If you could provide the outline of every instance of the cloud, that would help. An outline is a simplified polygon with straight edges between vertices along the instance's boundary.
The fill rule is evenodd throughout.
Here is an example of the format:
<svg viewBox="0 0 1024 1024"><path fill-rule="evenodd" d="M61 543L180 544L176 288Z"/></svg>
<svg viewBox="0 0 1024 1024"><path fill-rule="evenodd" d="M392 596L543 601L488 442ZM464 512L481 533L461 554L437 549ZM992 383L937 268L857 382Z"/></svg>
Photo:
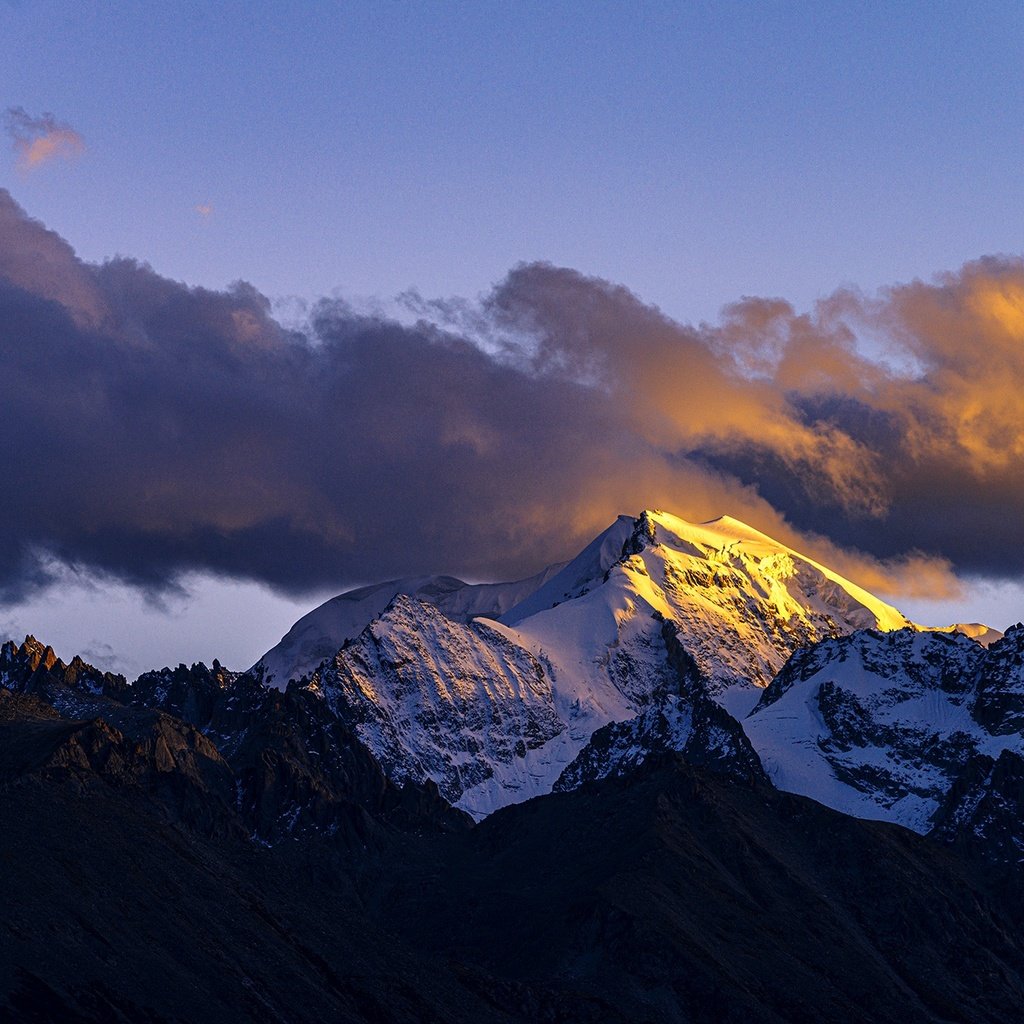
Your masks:
<svg viewBox="0 0 1024 1024"><path fill-rule="evenodd" d="M191 571L254 579L292 593L407 574L442 571L474 578L513 577L567 556L619 513L660 506L694 520L732 513L885 594L947 595L958 586L953 572L1011 578L1024 571L1024 520L1012 513L1024 497L1024 262L1015 259L981 260L931 282L896 286L872 297L840 291L803 314L781 299L746 298L727 308L717 324L681 325L619 286L563 268L534 263L514 268L482 301L406 299L413 323L357 312L340 301L321 300L297 330L275 320L268 299L242 282L222 292L184 286L131 259L89 264L0 192L0 430L5 458L0 589L10 598L47 585L59 565L87 568L162 593Z"/></svg>
<svg viewBox="0 0 1024 1024"><path fill-rule="evenodd" d="M81 134L66 123L58 122L52 113L44 113L36 117L29 114L20 105L7 108L5 115L5 130L12 139L18 158L18 166L24 170L31 170L43 164L59 159L75 159L85 151L85 141Z"/></svg>
<svg viewBox="0 0 1024 1024"><path fill-rule="evenodd" d="M201 203L194 206L194 211L204 219L207 219L213 212L214 208L212 204L208 203Z"/></svg>
<svg viewBox="0 0 1024 1024"><path fill-rule="evenodd" d="M92 639L82 648L81 656L84 661L104 671L115 672L122 672L124 663L114 650L111 645L100 640Z"/></svg>

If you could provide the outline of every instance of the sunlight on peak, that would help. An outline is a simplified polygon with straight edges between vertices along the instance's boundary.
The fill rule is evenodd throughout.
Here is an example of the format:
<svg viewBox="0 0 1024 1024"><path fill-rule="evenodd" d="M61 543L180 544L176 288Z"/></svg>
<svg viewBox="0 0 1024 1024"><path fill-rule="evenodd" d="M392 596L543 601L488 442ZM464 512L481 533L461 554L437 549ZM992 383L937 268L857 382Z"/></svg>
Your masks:
<svg viewBox="0 0 1024 1024"><path fill-rule="evenodd" d="M900 611L824 565L734 518L726 515L698 524L690 523L678 517L660 510L647 510L641 516L670 535L666 539L672 546L672 541L705 549L718 550L736 546L736 554L754 558L759 561L769 554L787 554L816 569L832 583L844 590L849 596L869 610L876 620L878 630L891 631L907 627L924 628L913 623Z"/></svg>
<svg viewBox="0 0 1024 1024"><path fill-rule="evenodd" d="M739 541L764 545L774 550L787 552L790 550L776 540L733 517L725 515L700 523L693 523L662 510L646 510L641 514L682 541L717 548Z"/></svg>

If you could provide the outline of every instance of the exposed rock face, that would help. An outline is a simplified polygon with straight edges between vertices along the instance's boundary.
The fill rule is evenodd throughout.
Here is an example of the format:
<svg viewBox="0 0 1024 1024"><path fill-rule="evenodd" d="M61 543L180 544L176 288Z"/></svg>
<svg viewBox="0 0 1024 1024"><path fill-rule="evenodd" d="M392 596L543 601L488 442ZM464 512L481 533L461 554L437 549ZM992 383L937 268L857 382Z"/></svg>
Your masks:
<svg viewBox="0 0 1024 1024"><path fill-rule="evenodd" d="M780 788L809 796L846 813L896 822L926 833L964 774L983 770L977 765L994 763L1002 751L1024 752L1024 739L1014 726L1024 685L1024 629L1017 627L986 649L964 635L904 630L887 633L864 631L820 643L796 654L763 693L759 703L742 724L773 782Z"/></svg>
<svg viewBox="0 0 1024 1024"><path fill-rule="evenodd" d="M1014 627L987 649L963 634L905 629L888 632L866 630L824 640L797 651L764 690L757 705L741 722L745 743L736 743L736 729L709 730L701 710L704 691L699 668L684 675L699 682L681 690L687 697L668 696L633 719L598 731L557 785L560 790L622 771L668 749L692 759L702 758L710 734L712 750L725 753L718 770L748 771L750 748L773 783L783 790L803 794L846 814L898 823L921 833L971 846L976 854L1001 865L1015 860L1018 841L1024 841L1015 776L1024 750L1020 721L1024 695L1024 627ZM687 642L680 630L679 647Z"/></svg>
<svg viewBox="0 0 1024 1024"><path fill-rule="evenodd" d="M988 656L984 660L981 675L977 682L973 714L978 723L990 733L1001 736L1021 733L1024 729L1024 625L1019 624L1009 629L1003 639L991 645Z"/></svg>
<svg viewBox="0 0 1024 1024"><path fill-rule="evenodd" d="M956 845L967 852L1006 874L1012 874L1024 864L1024 758L1019 753L1005 749L995 759L983 754L976 754L968 761L950 789L934 818L934 827L930 835L938 840Z"/></svg>
<svg viewBox="0 0 1024 1024"><path fill-rule="evenodd" d="M339 651L331 663L311 680L310 688L319 693L338 718L351 726L394 782L433 780L447 801L459 806L468 790L477 798L467 809L481 811L488 792L500 795L518 785L518 777L534 752L568 729L555 708L550 681L537 657L482 621L464 625L450 620L433 607L399 595L377 621Z"/></svg>
<svg viewBox="0 0 1024 1024"><path fill-rule="evenodd" d="M127 696L131 703L147 707L157 707L201 729L228 751L231 747L231 740L244 730L246 721L263 702L266 691L257 681L245 674L227 671L215 660L211 669L201 663L144 673L133 684Z"/></svg>
<svg viewBox="0 0 1024 1024"><path fill-rule="evenodd" d="M585 783L609 777L620 777L634 771L649 760L674 751L687 763L723 775L748 781L768 782L759 758L737 721L707 694L703 677L683 646L674 623L663 621L662 632L670 664L676 673L678 687L632 719L610 724L595 732L587 745L566 769L554 787L556 792L570 791Z"/></svg>
<svg viewBox="0 0 1024 1024"><path fill-rule="evenodd" d="M58 658L52 648L29 635L21 645L8 641L0 645L0 686L23 693L38 693L45 698L70 697L72 692L96 696L103 695L125 700L129 688L123 676L101 671L85 663L77 654L68 665Z"/></svg>

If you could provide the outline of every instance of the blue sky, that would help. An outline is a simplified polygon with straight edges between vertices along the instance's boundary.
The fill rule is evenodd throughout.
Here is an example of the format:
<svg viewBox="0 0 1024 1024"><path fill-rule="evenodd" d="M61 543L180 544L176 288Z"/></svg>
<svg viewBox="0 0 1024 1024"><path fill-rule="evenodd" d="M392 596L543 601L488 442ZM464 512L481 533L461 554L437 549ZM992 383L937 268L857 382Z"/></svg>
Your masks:
<svg viewBox="0 0 1024 1024"><path fill-rule="evenodd" d="M412 285L429 295L476 295L520 260L545 259L624 283L677 318L706 319L741 294L784 295L801 308L845 282L870 288L950 269L985 252L1018 252L1024 195L1021 105L1024 67L1024 9L1016 4L871 3L501 4L52 3L30 0L0 9L7 52L19 55L0 70L3 97L31 112L52 111L82 133L89 149L78 162L20 178L9 162L0 172L20 202L92 260L126 252L174 278L217 286L244 277L269 295L391 296Z"/></svg>
<svg viewBox="0 0 1024 1024"><path fill-rule="evenodd" d="M1019 254L1024 236L1024 7L1014 3L235 3L66 3L18 0L0 4L0 28L9 57L0 68L0 106L49 113L81 135L85 149L74 158L20 169L13 148L0 153L0 186L89 260L132 255L169 278L218 289L242 278L273 299L310 301L324 294L386 304L410 286L426 296L478 296L520 261L546 260L620 283L682 322L715 321L722 306L744 295L783 296L802 311L843 284L867 290L953 270L983 254ZM311 601L273 596L266 588L196 583L205 600L174 618L149 607L139 612L137 631L154 660L219 656L231 665L255 659ZM121 642L126 611L74 633L75 602L51 621L57 603L44 601L0 615L11 631L26 626L76 644ZM974 587L967 610L1015 619L1016 592ZM218 618L233 594L254 626L226 637ZM209 639L185 636L199 621L211 624Z"/></svg>

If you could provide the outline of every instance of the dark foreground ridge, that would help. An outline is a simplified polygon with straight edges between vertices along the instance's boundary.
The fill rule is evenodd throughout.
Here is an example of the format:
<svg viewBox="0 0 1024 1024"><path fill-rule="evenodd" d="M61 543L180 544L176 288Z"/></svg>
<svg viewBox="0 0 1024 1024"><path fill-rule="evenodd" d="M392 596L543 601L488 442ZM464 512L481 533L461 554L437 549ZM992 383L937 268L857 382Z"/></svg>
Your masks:
<svg viewBox="0 0 1024 1024"><path fill-rule="evenodd" d="M944 845L894 826L857 820L771 788L757 773L724 775L674 754L653 755L633 770L499 811L474 828L429 790L391 786L343 724L323 718L310 694L266 692L251 680L200 667L144 677L134 694L85 666L64 666L42 650L6 649L0 702L0 1022L188 1024L247 1022L653 1022L1019 1022L1024 993L1024 937L1015 876L998 881L959 841ZM999 775L1004 793L1017 792L1014 766L978 764L977 775Z"/></svg>

